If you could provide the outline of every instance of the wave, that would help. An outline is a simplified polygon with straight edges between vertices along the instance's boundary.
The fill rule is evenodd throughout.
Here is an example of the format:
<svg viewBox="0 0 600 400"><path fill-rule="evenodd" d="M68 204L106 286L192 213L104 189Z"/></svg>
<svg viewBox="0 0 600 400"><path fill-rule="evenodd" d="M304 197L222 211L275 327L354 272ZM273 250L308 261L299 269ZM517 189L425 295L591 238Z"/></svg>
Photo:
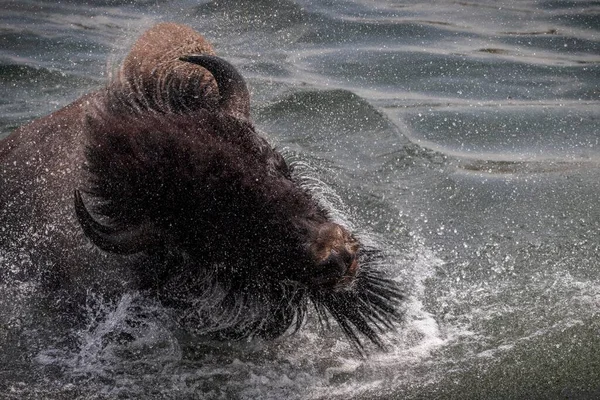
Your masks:
<svg viewBox="0 0 600 400"><path fill-rule="evenodd" d="M41 82L46 85L59 84L68 82L73 78L63 71L53 70L48 68L38 67L20 64L0 64L0 83L8 84L9 83L26 83L32 85L37 85Z"/></svg>

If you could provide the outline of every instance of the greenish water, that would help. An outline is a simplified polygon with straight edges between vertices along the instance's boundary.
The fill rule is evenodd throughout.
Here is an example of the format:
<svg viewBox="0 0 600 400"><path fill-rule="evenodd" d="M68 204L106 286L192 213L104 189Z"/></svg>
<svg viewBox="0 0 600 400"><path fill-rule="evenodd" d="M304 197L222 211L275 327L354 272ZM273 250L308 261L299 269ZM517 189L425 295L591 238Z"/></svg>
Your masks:
<svg viewBox="0 0 600 400"><path fill-rule="evenodd" d="M252 1L14 1L0 0L0 138L25 122L58 109L105 82L138 35L158 21L175 21L191 25L213 43L218 53L238 66L252 90L254 119L259 129L291 158L307 166L307 173L324 182L323 196L369 239L390 252L389 265L408 290L405 324L388 336L388 352L371 349L366 359L356 354L337 331L322 331L312 319L298 334L267 343L209 343L183 336L167 323L164 309L134 292L116 304L97 304L90 308L90 324L77 332L62 330L51 317L26 311L31 287L3 288L0 311L0 398L309 399L594 399L600 397L600 76L600 1L409 2L376 0ZM0 268L11 273L27 267L27 257L16 249L0 253ZM136 340L122 342L114 332L124 332Z"/></svg>

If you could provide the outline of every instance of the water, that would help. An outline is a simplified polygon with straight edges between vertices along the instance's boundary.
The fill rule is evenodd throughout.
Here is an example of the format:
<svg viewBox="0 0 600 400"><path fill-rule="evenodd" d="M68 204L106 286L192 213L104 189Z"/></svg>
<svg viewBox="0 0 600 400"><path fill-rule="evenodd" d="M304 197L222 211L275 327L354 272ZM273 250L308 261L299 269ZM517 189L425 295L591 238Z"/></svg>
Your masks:
<svg viewBox="0 0 600 400"><path fill-rule="evenodd" d="M137 36L158 21L186 22L211 40L220 55L233 62L247 79L253 95L253 117L258 128L289 156L327 186L322 195L370 240L387 249L397 278L407 287L406 322L388 337L388 352L372 349L362 358L334 331L322 331L312 319L298 334L271 342L215 343L184 335L172 326L166 309L134 292L111 304L90 296L87 324L75 333L27 303L37 289L24 279L18 287L4 288L0 308L0 398L50 398L363 399L600 398L600 156L600 3L596 1L422 2L349 0L295 1L75 1L0 1L0 137L22 124L57 109L105 83ZM29 264L26 253L18 256L0 252L3 274L17 274Z"/></svg>

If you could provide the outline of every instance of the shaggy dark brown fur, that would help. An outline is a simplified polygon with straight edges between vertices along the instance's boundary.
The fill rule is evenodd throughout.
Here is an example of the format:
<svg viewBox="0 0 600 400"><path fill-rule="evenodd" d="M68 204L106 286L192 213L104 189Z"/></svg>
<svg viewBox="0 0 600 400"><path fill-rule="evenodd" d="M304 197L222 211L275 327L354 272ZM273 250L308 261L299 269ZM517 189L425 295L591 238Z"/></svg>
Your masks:
<svg viewBox="0 0 600 400"><path fill-rule="evenodd" d="M0 246L7 246L19 237L22 246L31 247L34 262L49 266L42 274L45 286L73 292L92 285L117 293L132 289L148 291L179 312L181 324L219 337L278 336L291 327L300 328L311 302L324 323L332 316L353 343L362 348L361 334L381 346L380 333L393 327L400 317L398 307L402 296L396 283L374 268L381 254L374 250L366 250L346 228L332 220L327 210L294 179L295 174L279 153L257 134L249 118L249 95L242 78L232 65L213 55L210 46L190 28L162 23L144 35L127 58L119 77L107 87L46 118L20 129L0 144L0 207L0 223L7 228L0 235ZM46 226L42 241L31 236L31 227ZM85 243L84 236L102 251L103 257ZM36 181L36 172L45 177Z"/></svg>

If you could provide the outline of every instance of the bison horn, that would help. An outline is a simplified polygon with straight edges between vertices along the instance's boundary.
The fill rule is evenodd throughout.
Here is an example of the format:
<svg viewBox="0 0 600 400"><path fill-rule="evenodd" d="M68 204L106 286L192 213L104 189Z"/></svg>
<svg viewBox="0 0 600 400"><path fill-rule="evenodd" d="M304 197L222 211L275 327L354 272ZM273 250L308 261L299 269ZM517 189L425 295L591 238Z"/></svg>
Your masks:
<svg viewBox="0 0 600 400"><path fill-rule="evenodd" d="M223 59L216 56L201 54L192 54L178 58L182 61L188 62L202 66L212 74L217 84L221 98L219 105L222 111L229 115L232 115L239 118L240 116L247 120L249 119L250 97L246 84L242 76L233 65Z"/></svg>
<svg viewBox="0 0 600 400"><path fill-rule="evenodd" d="M75 190L75 208L76 214L85 234L96 246L105 251L121 254L134 254L142 251L157 243L156 229L150 224L144 224L133 229L127 230L119 230L103 225L94 219L88 211L83 201L79 190Z"/></svg>

